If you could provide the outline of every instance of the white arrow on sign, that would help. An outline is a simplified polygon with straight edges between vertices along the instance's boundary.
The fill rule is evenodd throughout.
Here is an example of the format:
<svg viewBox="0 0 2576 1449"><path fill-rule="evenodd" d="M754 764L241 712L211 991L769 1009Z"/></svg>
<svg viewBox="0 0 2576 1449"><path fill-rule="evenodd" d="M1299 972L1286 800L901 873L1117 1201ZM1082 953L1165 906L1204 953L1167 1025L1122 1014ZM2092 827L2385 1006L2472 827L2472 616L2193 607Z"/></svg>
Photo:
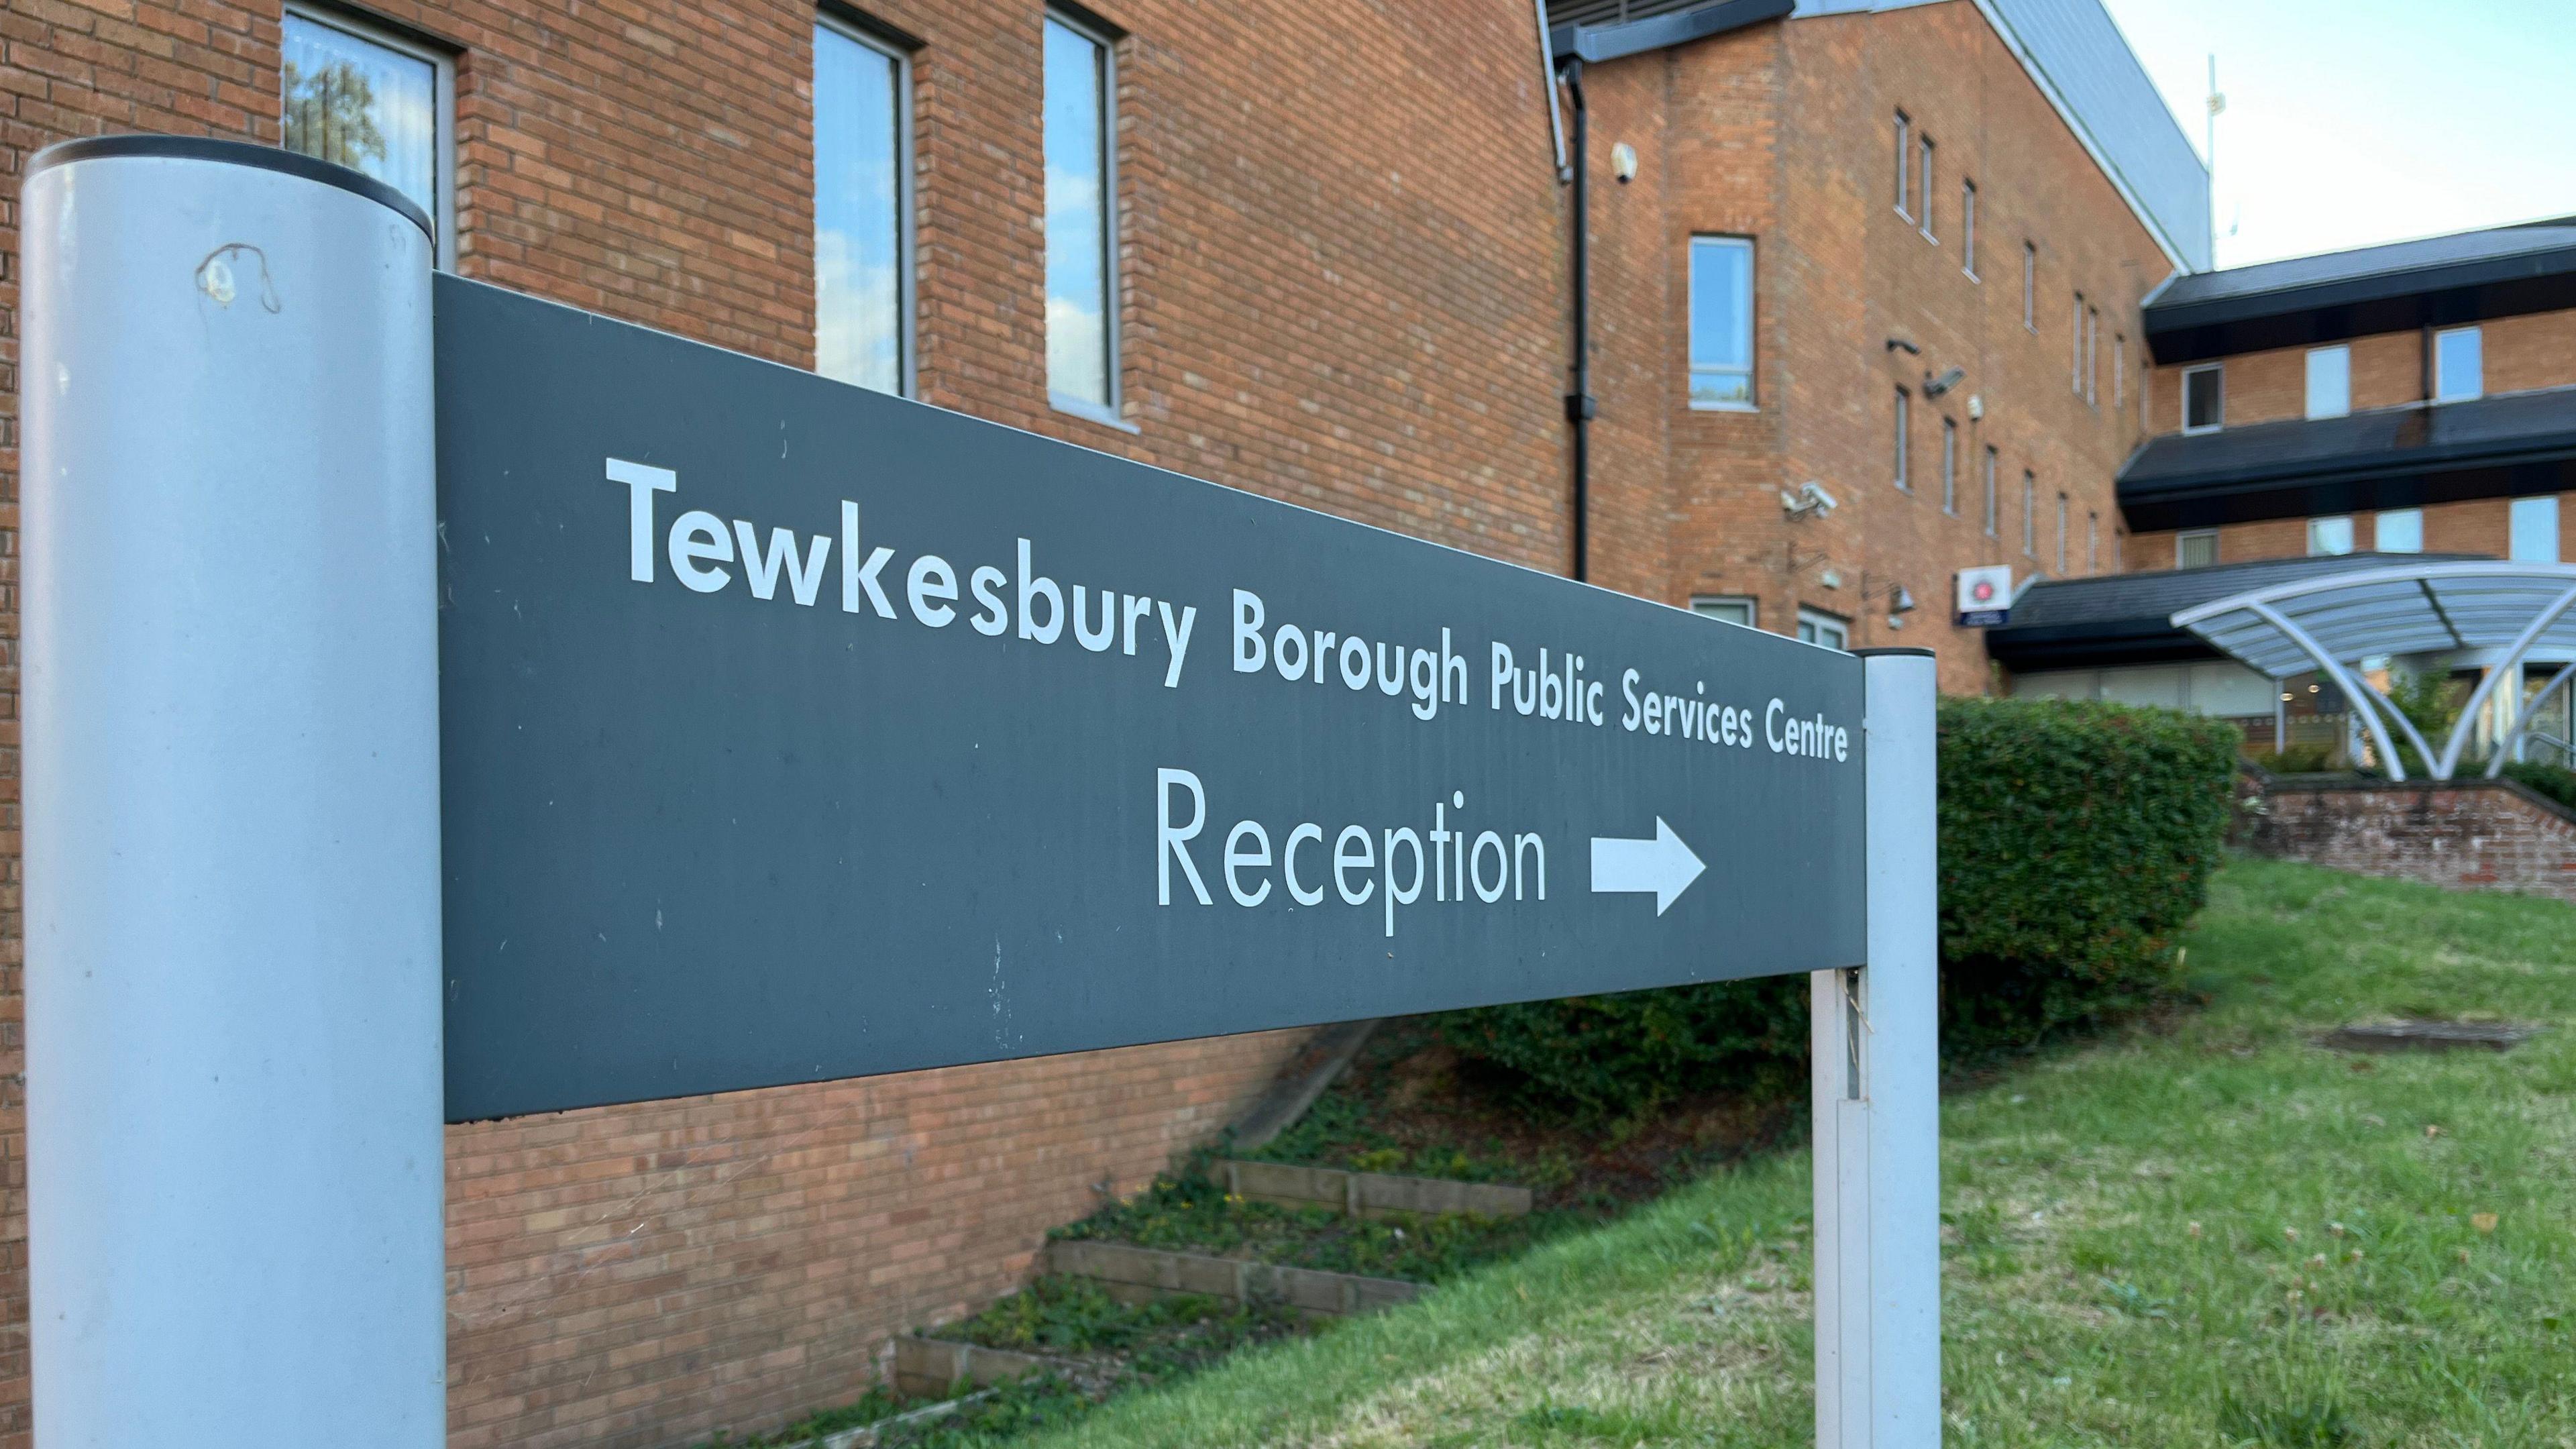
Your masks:
<svg viewBox="0 0 2576 1449"><path fill-rule="evenodd" d="M1704 872L1706 866L1659 815L1653 839L1594 837L1591 841L1592 890L1596 893L1613 892L1653 893L1658 916Z"/></svg>

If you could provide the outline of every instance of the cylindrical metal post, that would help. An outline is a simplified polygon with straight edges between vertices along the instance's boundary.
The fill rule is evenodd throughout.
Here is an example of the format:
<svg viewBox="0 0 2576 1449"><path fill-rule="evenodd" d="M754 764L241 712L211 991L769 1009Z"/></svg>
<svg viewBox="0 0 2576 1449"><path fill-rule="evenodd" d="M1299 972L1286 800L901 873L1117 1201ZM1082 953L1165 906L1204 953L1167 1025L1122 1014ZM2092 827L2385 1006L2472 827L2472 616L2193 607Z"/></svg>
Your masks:
<svg viewBox="0 0 2576 1449"><path fill-rule="evenodd" d="M36 155L25 186L24 725L32 1392L36 1440L48 1449L155 1444L436 1446L445 1443L439 851L430 240L418 208L361 175L266 148L162 136L68 142Z"/></svg>
<svg viewBox="0 0 2576 1449"><path fill-rule="evenodd" d="M1867 965L1859 970L1819 972L1812 978L1815 1128L1816 1421L1819 1449L1922 1449L1940 1442L1936 660L1927 649L1864 650Z"/></svg>

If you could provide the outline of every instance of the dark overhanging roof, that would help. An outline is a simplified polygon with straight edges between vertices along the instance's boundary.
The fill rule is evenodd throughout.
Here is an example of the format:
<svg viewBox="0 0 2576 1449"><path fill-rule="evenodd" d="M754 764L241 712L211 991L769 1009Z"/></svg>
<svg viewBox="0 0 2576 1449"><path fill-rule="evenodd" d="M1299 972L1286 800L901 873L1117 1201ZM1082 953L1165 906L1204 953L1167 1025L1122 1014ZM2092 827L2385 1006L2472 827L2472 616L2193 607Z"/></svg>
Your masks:
<svg viewBox="0 0 2576 1449"><path fill-rule="evenodd" d="M2279 422L2154 438L2130 458L2118 476L2118 499L2131 531L2142 532L2576 489L2576 387L2437 405L2368 411L2337 418Z"/></svg>
<svg viewBox="0 0 2576 1449"><path fill-rule="evenodd" d="M2576 217L2556 219L2172 277L2144 305L2144 334L2156 361L2167 364L2437 325L2452 325L2576 306Z"/></svg>
<svg viewBox="0 0 2576 1449"><path fill-rule="evenodd" d="M2286 558L2185 569L2103 575L2032 583L2014 603L2010 624L1985 631L1990 657L2020 672L2173 662L2220 660L2226 656L2190 631L2173 626L2172 616L2181 610L2292 580L2432 559L2470 559L2476 555L2355 553L2347 555Z"/></svg>
<svg viewBox="0 0 2576 1449"><path fill-rule="evenodd" d="M1712 3L1620 23L1601 25L1559 25L1551 28L1548 36L1551 57L1560 63L1568 59L1599 63L1696 41L1787 16L1794 8L1794 0L1716 0Z"/></svg>

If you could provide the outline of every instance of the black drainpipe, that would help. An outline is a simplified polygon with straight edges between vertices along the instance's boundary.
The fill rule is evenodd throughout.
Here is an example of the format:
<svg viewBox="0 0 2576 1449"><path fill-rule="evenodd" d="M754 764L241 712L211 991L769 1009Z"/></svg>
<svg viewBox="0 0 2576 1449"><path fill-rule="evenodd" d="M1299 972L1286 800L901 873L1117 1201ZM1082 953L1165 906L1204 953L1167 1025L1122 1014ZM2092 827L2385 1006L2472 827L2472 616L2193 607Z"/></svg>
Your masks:
<svg viewBox="0 0 2576 1449"><path fill-rule="evenodd" d="M1588 298L1587 115L1582 81L1582 59L1570 58L1562 68L1572 99L1571 171L1573 226L1572 255L1573 285L1573 390L1563 401L1573 432L1572 527L1572 579L1588 581L1588 424L1598 410L1589 388Z"/></svg>

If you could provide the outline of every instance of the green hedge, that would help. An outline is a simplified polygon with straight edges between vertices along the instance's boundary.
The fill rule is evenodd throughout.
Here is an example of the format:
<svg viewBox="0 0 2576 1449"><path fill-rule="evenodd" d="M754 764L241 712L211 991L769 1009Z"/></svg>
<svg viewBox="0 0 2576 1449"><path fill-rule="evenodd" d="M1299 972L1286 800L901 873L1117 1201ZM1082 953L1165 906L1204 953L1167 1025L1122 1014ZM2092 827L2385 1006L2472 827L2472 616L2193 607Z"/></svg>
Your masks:
<svg viewBox="0 0 2576 1449"><path fill-rule="evenodd" d="M2044 700L1945 700L1940 707L1940 839L1943 1050L1953 1060L2029 1043L2058 1028L2141 1006L2174 986L2175 937L2202 906L2229 819L2239 738L2233 726L2167 710ZM1438 1019L1442 1039L1463 1055L1502 1071L1530 1104L1594 1115L1620 1115L1719 1081L1784 1084L1802 1070L1808 1025L1804 980L1793 976L1451 1012Z"/></svg>
<svg viewBox="0 0 2576 1449"><path fill-rule="evenodd" d="M2509 761L2501 769L2501 775L2519 782L2559 804L2576 809L2576 772L2559 765L2541 762L2519 762Z"/></svg>

